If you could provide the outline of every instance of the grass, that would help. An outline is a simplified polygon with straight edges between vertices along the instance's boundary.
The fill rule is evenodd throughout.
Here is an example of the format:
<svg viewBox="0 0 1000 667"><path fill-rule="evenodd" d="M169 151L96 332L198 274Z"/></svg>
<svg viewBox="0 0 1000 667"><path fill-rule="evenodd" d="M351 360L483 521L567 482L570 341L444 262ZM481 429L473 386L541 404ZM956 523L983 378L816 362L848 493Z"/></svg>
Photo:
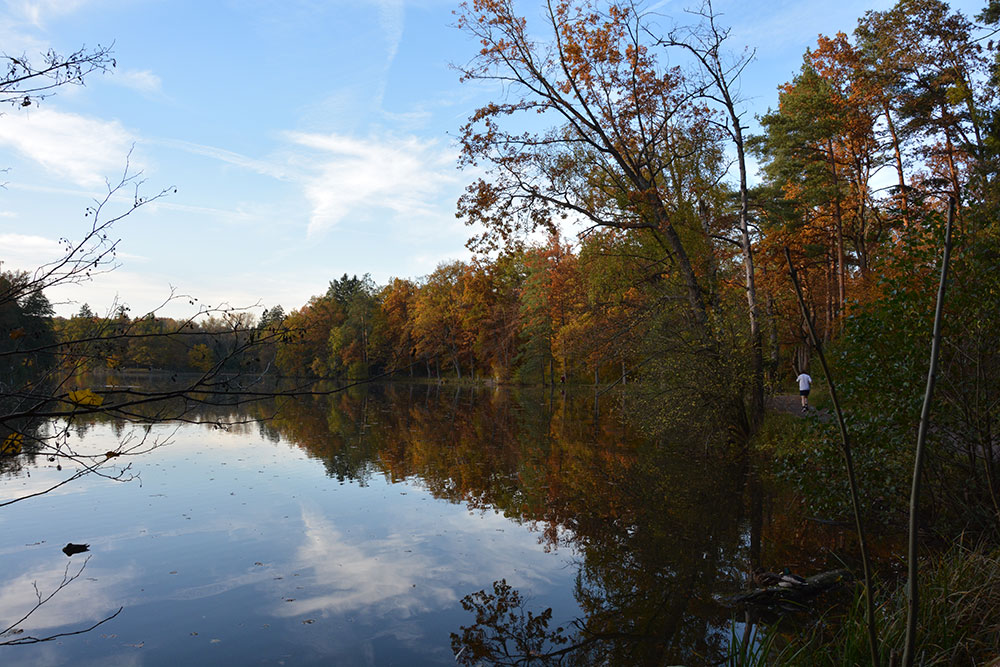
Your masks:
<svg viewBox="0 0 1000 667"><path fill-rule="evenodd" d="M808 433L808 424L800 416L777 412L769 412L765 416L760 427L751 440L751 449L777 457L795 454L801 450L802 443Z"/></svg>
<svg viewBox="0 0 1000 667"><path fill-rule="evenodd" d="M956 545L941 555L925 559L921 564L920 585L920 606L916 658L919 665L1000 665L1000 549ZM797 636L786 641L765 643L767 656L756 655L745 664L766 664L794 666L870 664L864 617L864 601L859 592L845 615L839 618L828 617L816 624L809 636ZM889 658L894 657L897 665L905 631L906 601L905 581L883 591L878 613L881 664L892 664Z"/></svg>

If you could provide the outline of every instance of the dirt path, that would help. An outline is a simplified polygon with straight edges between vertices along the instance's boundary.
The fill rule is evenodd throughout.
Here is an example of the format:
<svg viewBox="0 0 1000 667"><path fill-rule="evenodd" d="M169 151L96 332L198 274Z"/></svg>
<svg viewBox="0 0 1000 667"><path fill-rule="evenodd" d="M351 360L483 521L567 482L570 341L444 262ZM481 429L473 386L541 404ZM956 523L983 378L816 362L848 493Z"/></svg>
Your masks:
<svg viewBox="0 0 1000 667"><path fill-rule="evenodd" d="M768 398L767 409L777 412L799 416L814 415L818 415L823 422L831 418L830 412L823 410L818 410L814 407L810 406L808 413L802 413L800 397L794 394L777 394Z"/></svg>

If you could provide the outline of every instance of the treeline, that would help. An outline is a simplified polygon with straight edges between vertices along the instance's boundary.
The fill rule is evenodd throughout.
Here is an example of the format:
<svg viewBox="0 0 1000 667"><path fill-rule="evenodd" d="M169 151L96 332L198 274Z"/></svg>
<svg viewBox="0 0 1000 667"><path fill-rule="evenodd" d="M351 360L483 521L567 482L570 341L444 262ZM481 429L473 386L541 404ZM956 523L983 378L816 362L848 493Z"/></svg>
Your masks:
<svg viewBox="0 0 1000 667"><path fill-rule="evenodd" d="M583 270L580 257L598 259L607 239L585 241L577 254L555 233L542 245L508 250L495 260L444 263L422 280L394 278L385 286L376 286L368 276L361 278L344 276L330 283L327 293L312 298L305 306L288 314L283 322L293 336L277 350L277 365L283 374L348 378L365 378L392 372L411 377L490 379L497 382L552 383L621 378L636 361L624 332L648 305L641 294L630 291L629 277Z"/></svg>
<svg viewBox="0 0 1000 667"><path fill-rule="evenodd" d="M119 306L111 316L98 316L85 303L76 315L70 318L57 317L52 320L52 330L59 343L59 364L82 371L100 370L135 370L207 373L212 372L268 372L273 370L275 328L284 316L280 307L255 318L249 311L220 309L200 319L177 319L149 314L139 317L131 317L127 307Z"/></svg>

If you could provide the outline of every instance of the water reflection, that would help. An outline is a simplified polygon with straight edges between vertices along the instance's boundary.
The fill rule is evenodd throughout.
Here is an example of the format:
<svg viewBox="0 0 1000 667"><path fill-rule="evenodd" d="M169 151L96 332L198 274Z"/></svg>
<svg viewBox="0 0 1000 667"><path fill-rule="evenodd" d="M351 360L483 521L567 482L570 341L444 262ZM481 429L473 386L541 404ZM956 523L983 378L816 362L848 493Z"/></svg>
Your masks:
<svg viewBox="0 0 1000 667"><path fill-rule="evenodd" d="M740 586L749 556L743 500L747 475L746 464L737 458L706 456L703 445L683 441L651 442L624 427L616 400L606 400L601 414L595 419L592 396L407 386L335 397L329 406L301 403L280 412L277 428L323 461L332 477L363 481L377 472L393 480L415 477L435 496L482 509L493 508L534 530L548 549L570 548L576 556L577 572L573 593L582 612L572 631L563 632L567 644L585 644L588 661L639 664L669 660L697 662L725 657L731 611L717 606L713 594ZM460 643L456 647L477 660L491 655Z"/></svg>
<svg viewBox="0 0 1000 667"><path fill-rule="evenodd" d="M223 432L188 425L172 434L173 442L143 462L143 486L91 484L43 498L30 511L48 513L44 528L29 529L26 512L10 534L12 540L60 542L72 526L72 538L93 543L95 580L85 587L92 605L75 607L83 594L66 597L67 615L52 617L45 627L67 625L127 602L125 615L115 621L115 641L65 644L61 659L103 656L140 641L157 662L205 659L264 662L324 663L333 656L345 663L449 663L490 659L488 615L478 619L463 598L488 605L503 594L532 614L535 624L518 631L537 637L532 652L562 651L575 662L613 664L706 663L726 657L732 613L714 600L744 585L746 571L768 557L767 510L745 459L678 433L654 442L625 426L622 395L571 394L435 385L389 385L232 410L230 419L267 418ZM30 561L16 541L0 549L0 567L20 555L19 575L0 578L0 609L21 609L34 581L54 575ZM78 434L99 442L121 431L121 424L96 424ZM56 473L37 461L31 484L45 485ZM209 423L221 417L207 410L193 415Z"/></svg>

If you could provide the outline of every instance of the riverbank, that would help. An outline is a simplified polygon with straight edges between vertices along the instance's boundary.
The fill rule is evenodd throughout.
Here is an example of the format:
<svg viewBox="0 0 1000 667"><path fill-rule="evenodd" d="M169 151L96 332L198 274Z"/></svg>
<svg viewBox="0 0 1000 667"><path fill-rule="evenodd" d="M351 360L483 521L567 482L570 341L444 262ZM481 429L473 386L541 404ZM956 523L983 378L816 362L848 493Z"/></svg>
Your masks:
<svg viewBox="0 0 1000 667"><path fill-rule="evenodd" d="M993 535L972 535L961 532L954 537L927 534L919 568L920 601L917 642L921 665L979 664L1000 665L1000 550ZM803 415L797 395L781 394L770 397L763 425L751 441L751 449L762 475L787 488L792 497L785 510L796 517L805 533L812 531L808 524L822 521L840 533L833 555L855 571L855 580L860 581L856 540L850 523L837 513L820 514L822 508L835 507L843 485L829 482L844 468L838 452L825 456L822 441L832 415L822 408ZM786 624L775 623L764 628L757 651L749 651L745 660L733 664L816 665L872 664L864 615L864 588L858 583L848 604L833 605L790 633ZM875 595L878 612L879 664L892 664L900 658L908 600L906 578L903 570L905 527L903 523L884 524L868 516L866 521L876 573ZM865 504L872 508L870 496Z"/></svg>

